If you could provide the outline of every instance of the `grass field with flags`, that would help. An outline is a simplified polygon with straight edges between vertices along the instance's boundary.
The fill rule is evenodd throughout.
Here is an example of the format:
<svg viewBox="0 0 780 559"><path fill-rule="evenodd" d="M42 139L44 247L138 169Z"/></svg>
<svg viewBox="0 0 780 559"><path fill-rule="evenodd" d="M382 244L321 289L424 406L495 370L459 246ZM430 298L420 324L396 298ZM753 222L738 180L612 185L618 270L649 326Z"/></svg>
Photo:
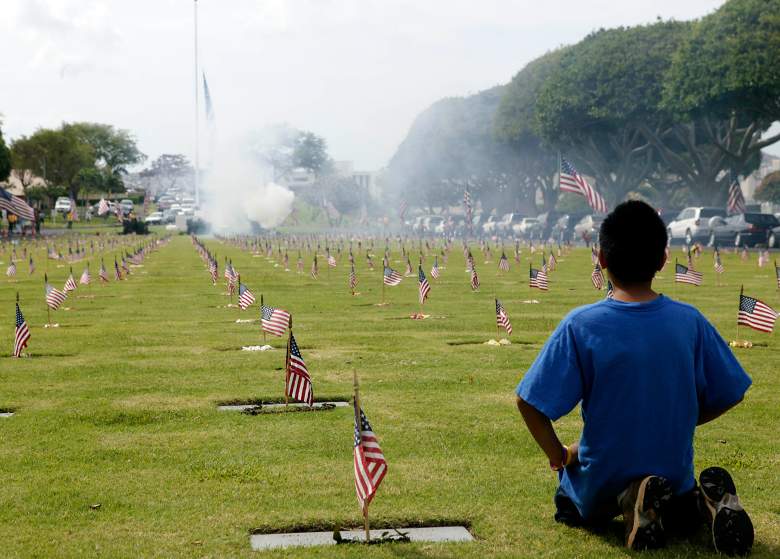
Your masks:
<svg viewBox="0 0 780 559"><path fill-rule="evenodd" d="M410 320L419 310L416 242L408 242L414 274L384 291L388 306L377 306L382 296L382 242L374 247L375 271L366 269L365 249L355 252L356 296L351 296L346 246L329 267L322 242L318 280L310 277L311 255L304 252L304 273L296 273L297 251L289 251L290 271L285 271L274 246L273 258L208 238L203 243L218 256L219 278L216 287L190 239L180 235L151 254L122 281L98 282L99 262L89 258L93 284L79 287L51 317L60 327L47 328L43 273L61 290L70 266L48 258L44 244L33 253L37 269L31 276L20 258L15 279L0 278L0 409L16 413L0 420L0 538L3 557L480 557L626 557L619 520L611 533L596 535L554 524L552 497L557 481L515 410L514 388L558 321L571 309L606 296L592 287L590 250L579 248L560 256L546 292L529 288L529 258L538 269L542 257L523 246L520 264L507 248L511 270L499 272L500 248L493 246L489 263L477 242L471 245L480 286L473 292L461 245L454 244L445 267L440 257L438 279L431 278L433 251L422 262L431 289L422 310L427 320ZM291 312L295 337L311 377L315 401L351 397L354 371L359 374L361 403L385 454L389 469L369 509L372 527L465 523L477 538L475 543L350 545L259 553L249 550L251 531L362 527L353 474L354 415L351 407L318 412L251 415L216 410L219 402L283 399L286 338L267 337L274 351L241 351L242 346L263 345L258 303L244 311L230 306L222 274L226 256L258 301ZM755 345L734 350L754 381L743 403L723 417L696 430L696 470L717 464L730 470L757 532L753 558L780 556L779 336L741 328L739 336ZM686 255L673 246L670 262L655 283L657 290L698 307L728 341L736 338L740 289L780 310L774 263L758 268L755 254L721 253L724 271L717 286L711 250L693 261L703 276L703 285L675 284L674 257L686 264ZM16 291L31 335L24 359L12 358ZM511 346L483 345L497 336L495 296L500 299L512 325ZM651 557L706 557L712 553L702 546L675 544ZM555 424L565 443L577 440L581 422L576 411ZM403 275L407 265L394 241L390 265ZM3 273L10 262L7 247L0 255ZM77 282L85 261L72 264ZM107 252L105 266L113 273L113 253Z"/></svg>

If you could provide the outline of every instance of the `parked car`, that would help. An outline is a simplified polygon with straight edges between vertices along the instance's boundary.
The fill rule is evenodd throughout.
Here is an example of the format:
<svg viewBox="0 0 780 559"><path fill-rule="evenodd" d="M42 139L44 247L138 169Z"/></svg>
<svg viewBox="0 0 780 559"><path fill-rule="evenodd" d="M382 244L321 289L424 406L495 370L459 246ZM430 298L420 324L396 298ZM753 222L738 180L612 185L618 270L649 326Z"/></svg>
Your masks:
<svg viewBox="0 0 780 559"><path fill-rule="evenodd" d="M559 214L554 211L550 211L539 214L537 217L539 224L538 238L545 240L551 238L553 228L558 218Z"/></svg>
<svg viewBox="0 0 780 559"><path fill-rule="evenodd" d="M508 234L512 232L511 228L513 219L516 214L512 213L507 213L502 216L497 222L495 227L497 233L501 233Z"/></svg>
<svg viewBox="0 0 780 559"><path fill-rule="evenodd" d="M770 232L768 236L767 243L768 248L777 248L780 244L780 226L778 227L774 227ZM775 217L780 221L780 213L775 213Z"/></svg>
<svg viewBox="0 0 780 559"><path fill-rule="evenodd" d="M579 213L573 213L571 214L565 214L558 218L551 231L550 236L555 242L564 243L573 241L575 236L574 229L575 225L587 214Z"/></svg>
<svg viewBox="0 0 780 559"><path fill-rule="evenodd" d="M482 225L482 231L487 235L491 235L497 232L497 227L498 221L494 215L489 215L487 219Z"/></svg>
<svg viewBox="0 0 780 559"><path fill-rule="evenodd" d="M163 213L158 211L150 214L146 217L144 221L148 224L153 225L158 225L163 223Z"/></svg>
<svg viewBox="0 0 780 559"><path fill-rule="evenodd" d="M598 242L600 227L604 219L604 216L585 215L574 227L574 234L575 238L580 238L584 240L586 244Z"/></svg>
<svg viewBox="0 0 780 559"><path fill-rule="evenodd" d="M129 213L133 211L134 205L131 199L122 199L119 204L120 209L124 215L128 215Z"/></svg>
<svg viewBox="0 0 780 559"><path fill-rule="evenodd" d="M780 222L773 214L755 213L743 213L726 218L716 217L711 219L711 232L709 238L709 246L732 243L736 246L745 246L768 245L775 229L780 227ZM777 240L776 236L772 241L773 245Z"/></svg>
<svg viewBox="0 0 780 559"><path fill-rule="evenodd" d="M685 243L690 245L695 241L704 241L709 237L714 224L717 222L712 219L717 217L726 218L726 213L723 208L711 207L689 207L682 210L675 219L668 223L667 229L670 240L677 239L683 239Z"/></svg>
<svg viewBox="0 0 780 559"><path fill-rule="evenodd" d="M512 231L515 235L527 238L535 238L541 231L541 225L539 222L538 218L532 217L522 217L518 215L513 216Z"/></svg>
<svg viewBox="0 0 780 559"><path fill-rule="evenodd" d="M55 203L55 212L66 213L71 211L71 202L70 198L66 197L58 197Z"/></svg>

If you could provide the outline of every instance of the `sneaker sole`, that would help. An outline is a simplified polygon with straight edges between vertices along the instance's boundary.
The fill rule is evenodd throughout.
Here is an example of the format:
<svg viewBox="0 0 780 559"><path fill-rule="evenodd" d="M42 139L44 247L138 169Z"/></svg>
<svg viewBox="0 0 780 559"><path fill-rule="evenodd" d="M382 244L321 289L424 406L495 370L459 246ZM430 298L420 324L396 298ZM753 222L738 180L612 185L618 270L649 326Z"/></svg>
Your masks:
<svg viewBox="0 0 780 559"><path fill-rule="evenodd" d="M650 549L657 549L665 546L666 538L661 519L661 511L672 497L672 490L668 480L655 476L650 476L643 479L640 485L634 507L633 525L626 540L627 547L635 550Z"/></svg>
<svg viewBox="0 0 780 559"><path fill-rule="evenodd" d="M705 498L704 502L709 509L712 520L712 530L713 544L717 552L729 555L746 555L750 552L754 539L754 531L752 523L748 515L744 510L736 493L736 488L732 478L724 468L712 467L703 471L700 475L700 487Z"/></svg>

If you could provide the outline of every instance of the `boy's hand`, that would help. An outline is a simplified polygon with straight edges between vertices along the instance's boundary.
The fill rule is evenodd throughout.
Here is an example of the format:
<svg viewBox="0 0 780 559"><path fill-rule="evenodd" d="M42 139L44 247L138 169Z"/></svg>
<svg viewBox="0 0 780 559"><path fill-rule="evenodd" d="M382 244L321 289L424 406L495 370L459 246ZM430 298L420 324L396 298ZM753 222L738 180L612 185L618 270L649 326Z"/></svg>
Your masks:
<svg viewBox="0 0 780 559"><path fill-rule="evenodd" d="M562 470L566 467L578 462L578 443L573 443L572 445L566 446L562 445L561 452L562 456L560 461L555 462L551 460L550 463L550 468L554 471L558 471Z"/></svg>

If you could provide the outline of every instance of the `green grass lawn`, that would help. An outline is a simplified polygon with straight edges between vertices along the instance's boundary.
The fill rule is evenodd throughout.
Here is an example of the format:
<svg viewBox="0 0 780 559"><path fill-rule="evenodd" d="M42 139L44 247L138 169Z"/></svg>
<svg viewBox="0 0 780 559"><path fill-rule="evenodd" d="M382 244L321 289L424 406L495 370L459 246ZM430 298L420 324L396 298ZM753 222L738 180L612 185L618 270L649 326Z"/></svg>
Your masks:
<svg viewBox="0 0 780 559"><path fill-rule="evenodd" d="M216 411L219 400L283 397L285 340L274 339L275 352L241 352L239 347L262 343L258 324L237 324L237 318L257 318L257 312L228 308L223 281L215 288L189 239L181 235L147 258L128 280L83 288L67 304L72 310L53 313L61 328L44 329L43 268L59 288L69 269L45 260L43 245L36 254L38 269L31 279L22 261L16 283L0 278L0 341L0 408L15 408L16 416L0 420L0 547L3 557L250 557L249 534L255 528L361 526L352 474L352 408L321 412L253 416ZM483 288L473 294L459 247L453 249L448 267L433 284L425 322L407 319L418 307L415 277L387 290L388 307L379 307L381 271L368 272L363 255L356 256L360 296L349 295L346 256L329 273L322 257L319 281L302 274L285 271L261 257L209 240L221 260L228 255L254 294L293 313L296 337L313 378L315 397L350 396L353 370L360 374L362 404L382 444L390 469L370 509L375 526L447 521L468 522L479 541L469 544L350 546L269 552L268 557L624 557L619 523L614 534L595 535L554 524L551 498L557 482L515 410L513 389L558 321L572 308L604 297L590 285L590 252L581 248L562 258L547 294L527 288L528 250L509 274L497 275L497 258L488 264L474 251ZM757 530L753 557L770 558L780 555L779 346L776 336L743 330L742 336L765 345L735 351L755 382L741 406L697 431L696 469L717 464L730 469ZM674 286L672 266L657 281L657 289L697 306L729 340L735 337L739 287L780 308L772 267L758 270L754 256L745 264L734 254L724 255L724 285L717 288L709 252L700 259L705 287ZM30 359L12 359L13 303L17 289L31 330ZM493 294L503 300L514 326L511 346L453 345L449 342L480 342L496 337ZM711 553L705 547L679 543L650 557L705 557ZM575 440L581 424L575 411L555 425L566 441ZM0 252L3 273L9 258ZM83 264L73 265L77 280Z"/></svg>

